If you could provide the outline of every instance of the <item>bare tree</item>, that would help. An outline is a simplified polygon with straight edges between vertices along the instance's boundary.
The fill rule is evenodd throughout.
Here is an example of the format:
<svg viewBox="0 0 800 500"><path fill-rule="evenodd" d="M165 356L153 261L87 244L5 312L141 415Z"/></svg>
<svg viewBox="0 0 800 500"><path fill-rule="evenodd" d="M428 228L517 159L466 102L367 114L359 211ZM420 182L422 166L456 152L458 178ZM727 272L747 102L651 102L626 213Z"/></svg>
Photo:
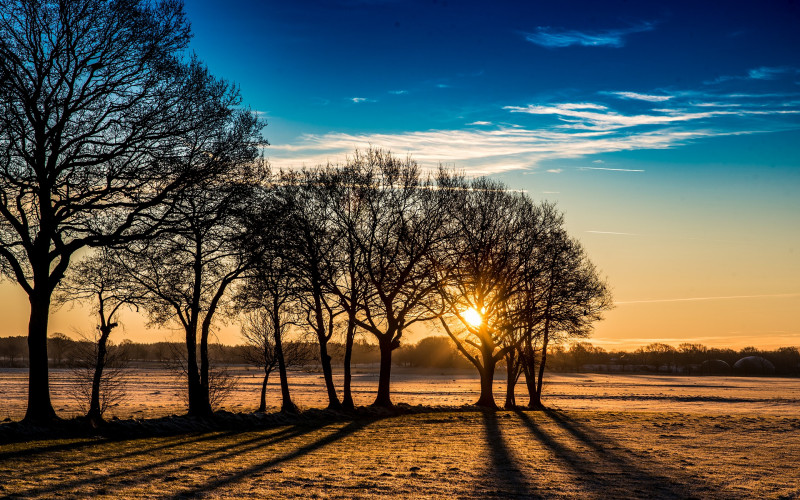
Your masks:
<svg viewBox="0 0 800 500"><path fill-rule="evenodd" d="M516 343L512 342L513 322L509 312L509 302L520 292L521 270L521 252L524 246L520 240L522 219L518 216L525 201L522 196L509 192L501 183L482 178L470 182L441 172L439 186L443 199L447 199L449 232L447 242L436 255L438 278L438 294L444 304L444 313L440 318L441 325L462 353L479 371L481 379L481 390L477 405L496 409L492 388L496 364L516 348Z"/></svg>
<svg viewBox="0 0 800 500"><path fill-rule="evenodd" d="M364 268L364 254L359 246L356 234L363 234L360 227L368 218L364 190L374 182L368 169L363 169L361 163L368 157L357 152L350 163L342 167L329 166L319 170L317 183L323 188L319 191L325 198L331 214L329 219L334 245L326 256L333 271L331 278L326 284L331 293L338 297L340 307L344 310L346 315L345 338L345 348L343 362L344 377L342 406L347 409L354 409L354 404L351 388L352 378L352 369L351 365L354 342L358 327L357 318L361 311L359 305L366 294L367 282L359 271Z"/></svg>
<svg viewBox="0 0 800 500"><path fill-rule="evenodd" d="M336 331L338 319L344 312L339 306L338 297L330 291L330 284L336 281L336 268L330 259L336 247L336 236L330 224L331 212L316 170L304 170L300 172L283 172L280 177L279 190L291 208L287 222L290 233L284 244L290 255L295 299L303 327L312 333L319 344L321 365L330 408L341 408L333 379L331 358L327 346Z"/></svg>
<svg viewBox="0 0 800 500"><path fill-rule="evenodd" d="M77 343L77 355L72 365L72 379L68 387L68 393L86 415L92 425L97 426L103 422L103 416L109 408L120 403L127 396L125 381L125 370L128 366L129 357L127 350L128 343L124 341L118 345L108 340L101 342L102 333L99 329L94 332L94 337L84 336L82 341Z"/></svg>
<svg viewBox="0 0 800 500"><path fill-rule="evenodd" d="M264 307L246 314L241 331L246 343L245 357L249 363L262 369L264 373L260 395L259 412L266 412L266 398L267 386L270 375L276 368L282 369L283 376L281 380L282 398L281 412L295 412L298 410L288 395L288 386L284 383L286 366L303 366L311 357L305 343L295 342L283 343L291 322L279 316L283 315L278 311L278 322L273 308L274 303L265 303Z"/></svg>
<svg viewBox="0 0 800 500"><path fill-rule="evenodd" d="M214 163L197 164L184 161L187 138L196 131L219 127L239 100L235 90L211 78L199 62L184 63L180 54L187 44L191 33L179 0L106 1L102 0L43 1L7 0L0 5L0 269L27 293L31 305L28 339L30 361L27 421L44 421L56 418L50 399L47 359L47 330L52 293L68 268L71 257L82 248L129 241L152 233L166 212L164 206L172 194L213 173Z"/></svg>
<svg viewBox="0 0 800 500"><path fill-rule="evenodd" d="M195 416L209 416L212 412L209 396L210 382L210 366L208 352L209 338L216 314L229 299L228 289L253 266L254 257L243 249L248 232L247 210L251 196L268 174L267 164L255 160L259 124L249 112L235 114L229 127L195 144L197 160L223 163L223 173L187 189L174 206L172 216L158 237L126 246L121 263L126 269L126 274L140 297L139 302L149 313L153 324L177 323L184 330L186 347L186 373L188 385L188 414Z"/></svg>
<svg viewBox="0 0 800 500"><path fill-rule="evenodd" d="M88 395L89 404L87 416L94 425L102 422L102 415L112 399L117 399L122 357L118 351L111 360L108 356L110 334L118 325L118 313L126 306L135 306L135 292L129 287L122 270L115 260L109 248L100 248L71 268L57 290L54 299L57 304L73 301L92 303L98 321L96 338L91 343L91 349L85 349L80 357L79 378L83 378L88 367L92 366ZM111 367L113 373L103 374L107 366Z"/></svg>
<svg viewBox="0 0 800 500"><path fill-rule="evenodd" d="M532 409L541 407L542 387L548 349L551 343L588 335L594 322L602 318L602 312L612 307L611 296L605 281L600 278L596 268L589 260L579 242L569 237L561 226L561 217L556 215L553 207L549 207L549 219L555 222L540 241L539 251L534 254L537 260L531 267L533 271L527 282L530 286L526 292L522 308L516 316L526 330L521 353L530 399L529 405Z"/></svg>
<svg viewBox="0 0 800 500"><path fill-rule="evenodd" d="M364 209L358 225L349 229L361 255L358 272L365 285L365 292L358 300L354 320L358 327L374 335L378 341L381 357L378 390L373 406L391 406L390 388L392 351L398 348L405 329L415 323L432 320L438 316L434 264L431 257L436 248L444 241L443 226L444 208L436 194L434 181L430 178L421 178L418 165L410 158L400 159L380 150L372 149L357 154L350 164L361 170L359 177L366 183L359 189Z"/></svg>

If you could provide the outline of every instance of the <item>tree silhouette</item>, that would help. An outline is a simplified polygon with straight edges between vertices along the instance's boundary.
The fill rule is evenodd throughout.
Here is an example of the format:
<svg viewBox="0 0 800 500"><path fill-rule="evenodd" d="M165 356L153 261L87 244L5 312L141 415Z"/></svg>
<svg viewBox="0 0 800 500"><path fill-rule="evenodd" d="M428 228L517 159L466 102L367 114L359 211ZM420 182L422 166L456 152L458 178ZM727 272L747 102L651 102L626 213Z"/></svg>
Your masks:
<svg viewBox="0 0 800 500"><path fill-rule="evenodd" d="M229 287L242 278L255 262L254 257L244 250L244 242L249 232L247 226L248 207L253 193L269 173L266 164L255 160L259 124L249 112L232 115L230 126L197 143L194 157L199 161L219 162L224 172L185 191L172 207L172 213L157 237L126 246L120 260L133 287L137 289L139 303L150 315L151 321L156 324L177 323L184 330L186 347L186 371L188 386L189 415L206 416L211 414L208 341L216 314L230 298Z"/></svg>
<svg viewBox="0 0 800 500"><path fill-rule="evenodd" d="M378 390L374 406L391 406L390 388L392 351L399 347L404 330L414 323L428 321L438 316L439 312L433 312L437 305L433 252L444 240L443 226L444 208L437 197L433 180L421 178L417 164L409 158L402 160L380 150L372 149L357 154L350 164L360 170L358 178L366 182L359 191L364 208L360 223L350 230L361 254L358 273L365 286L365 292L359 299L355 321L358 327L376 336L381 354Z"/></svg>
<svg viewBox="0 0 800 500"><path fill-rule="evenodd" d="M97 329L98 335L88 356L83 356L83 362L91 365L91 378L87 416L94 425L101 423L106 404L101 404L101 385L109 383L114 377L104 376L104 371L110 360L108 359L110 334L118 325L118 314L125 306L136 306L136 292L130 288L121 268L115 260L111 250L107 248L101 248L79 262L68 271L56 292L55 301L61 303L72 301L80 301L92 303L98 322Z"/></svg>
<svg viewBox="0 0 800 500"><path fill-rule="evenodd" d="M27 294L31 305L28 339L30 361L27 421L44 421L56 418L49 395L47 340L48 319L53 290L62 279L74 254L86 246L101 246L128 241L151 235L166 212L171 195L214 173L214 163L197 164L184 161L187 140L194 132L219 127L239 100L235 91L210 77L199 61L184 62L179 54L187 45L191 33L180 2L138 0L109 2L100 0L42 1L7 0L0 6L0 266L4 274L14 279Z"/></svg>
<svg viewBox="0 0 800 500"><path fill-rule="evenodd" d="M501 183L483 178L468 181L442 173L439 180L439 188L448 210L447 219L450 226L446 243L436 255L438 295L443 301L445 314L440 317L441 325L463 354L479 371L481 379L481 390L477 405L496 409L492 388L496 364L517 347L514 342L509 342L513 327L512 318L509 314L509 303L519 292L521 278L520 253L525 244L518 237L523 234L519 214L525 199L508 191Z"/></svg>

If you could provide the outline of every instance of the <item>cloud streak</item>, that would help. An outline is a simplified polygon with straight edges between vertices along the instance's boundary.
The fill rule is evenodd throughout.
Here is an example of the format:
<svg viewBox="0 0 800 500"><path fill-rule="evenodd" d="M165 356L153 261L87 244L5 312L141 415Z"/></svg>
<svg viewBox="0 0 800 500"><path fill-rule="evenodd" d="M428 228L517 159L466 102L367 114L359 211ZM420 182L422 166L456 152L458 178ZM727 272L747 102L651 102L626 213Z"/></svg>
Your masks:
<svg viewBox="0 0 800 500"><path fill-rule="evenodd" d="M616 92L610 92L607 94L613 95L621 99L636 100L651 102L661 102L669 100L674 97L670 95L663 95L643 94L634 92L622 91L618 91Z"/></svg>
<svg viewBox="0 0 800 500"><path fill-rule="evenodd" d="M612 29L600 31L583 31L546 27L537 27L533 33L524 33L524 38L529 42L548 48L564 48L572 46L622 48L625 44L625 38L632 34L654 30L654 23L643 23L636 26L623 29Z"/></svg>
<svg viewBox="0 0 800 500"><path fill-rule="evenodd" d="M760 298L785 298L800 297L800 293L787 293L785 294L771 294L749 295L723 296L701 297L662 299L632 300L628 301L615 301L615 305L641 304L650 303L688 302L700 301L726 300Z"/></svg>
<svg viewBox="0 0 800 500"><path fill-rule="evenodd" d="M334 131L322 134L305 134L288 144L273 143L265 152L276 167L289 168L345 161L355 148L379 147L391 150L394 154L411 154L425 169L435 169L440 164L451 164L473 175L493 174L515 170L535 170L544 162L625 151L670 149L711 137L762 133L799 128L795 116L800 113L800 100L787 100L771 94L728 94L693 91L674 91L669 94L669 108L659 99L648 99L658 94L615 91L600 94L614 97L611 103L600 101L548 102L501 107L497 112L516 115L518 123L506 123L504 117L471 122L458 129L437 129L388 133L344 133ZM606 167L601 160L593 160L594 166L581 167L577 170L640 173L643 169ZM627 105L618 99L633 101L626 107L635 107L636 112L620 112L612 104ZM544 169L556 173L563 165L547 165ZM355 103L368 102L367 98L350 98Z"/></svg>
<svg viewBox="0 0 800 500"><path fill-rule="evenodd" d="M628 172L646 172L642 169L634 169L616 168L594 167L581 167L580 170L596 170L605 171Z"/></svg>

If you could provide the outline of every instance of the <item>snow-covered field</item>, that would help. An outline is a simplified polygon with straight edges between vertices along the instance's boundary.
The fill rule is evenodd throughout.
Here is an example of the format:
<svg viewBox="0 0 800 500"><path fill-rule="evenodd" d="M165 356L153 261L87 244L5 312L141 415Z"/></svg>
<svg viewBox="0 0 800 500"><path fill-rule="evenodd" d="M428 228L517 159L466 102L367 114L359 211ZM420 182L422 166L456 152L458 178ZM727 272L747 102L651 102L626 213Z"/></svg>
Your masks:
<svg viewBox="0 0 800 500"><path fill-rule="evenodd" d="M0 498L465 498L800 498L800 379L785 379L573 374L549 376L546 392L549 411L442 411L377 418L362 417L346 422L312 421L261 430L232 430L113 440L87 437L0 444ZM469 372L437 372L415 373L397 369L393 385L395 402L431 405L460 405L477 399L477 379ZM123 418L182 413L181 385L166 372L137 370L131 374L128 401L112 412ZM1 412L16 420L23 414L25 395L24 371L4 371L0 377ZM291 381L296 400L304 407L324 407L321 376L313 373L295 373ZM226 408L251 412L258 397L258 376L252 371L238 370L239 385ZM356 403L370 404L377 380L373 373L356 374ZM73 407L62 395L65 372L54 372L53 397L60 415L68 416ZM497 399L502 403L504 386L497 381ZM276 404L277 387L270 387L270 399Z"/></svg>
<svg viewBox="0 0 800 500"><path fill-rule="evenodd" d="M732 414L748 414L800 416L800 378L684 377L655 375L549 374L546 378L543 401L550 407L573 410L644 411L695 413L719 415ZM457 406L477 401L479 390L477 374L471 371L421 371L395 367L392 380L393 402L416 405ZM108 415L123 418L157 417L185 412L184 393L186 384L167 369L131 369L127 376L127 398L118 406L111 409ZM22 369L1 369L0 374L0 418L21 419L24 413L27 390L27 372ZM223 408L236 412L249 412L257 408L261 379L257 370L238 367L229 371L237 380L236 387L224 403ZM290 372L290 384L294 401L303 408L326 407L327 401L321 373ZM77 405L68 397L66 387L71 375L70 371L56 369L51 372L51 389L54 405L60 416L67 417L77 415ZM377 386L377 374L373 369L357 368L354 375L353 393L357 405L367 405L372 402ZM279 406L279 392L277 373L271 376L268 392L268 405ZM498 373L495 388L496 400L501 407L505 399L505 385L502 373ZM516 391L518 405L527 403L526 389L522 380ZM335 381L341 389L341 373Z"/></svg>

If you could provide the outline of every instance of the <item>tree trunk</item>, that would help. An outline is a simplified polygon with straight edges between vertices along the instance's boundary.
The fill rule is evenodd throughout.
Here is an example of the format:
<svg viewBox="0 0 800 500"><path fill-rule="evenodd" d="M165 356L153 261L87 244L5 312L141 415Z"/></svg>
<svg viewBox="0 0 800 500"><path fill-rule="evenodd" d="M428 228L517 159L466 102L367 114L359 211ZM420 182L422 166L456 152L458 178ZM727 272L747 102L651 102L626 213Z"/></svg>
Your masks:
<svg viewBox="0 0 800 500"><path fill-rule="evenodd" d="M112 328L105 327L101 329L101 334L98 340L96 361L92 384L89 409L87 416L93 425L101 423L103 421L100 403L100 387L107 354L107 342Z"/></svg>
<svg viewBox="0 0 800 500"><path fill-rule="evenodd" d="M481 388L480 396L475 405L491 409L498 409L493 396L493 379L495 371L495 364L490 355L488 360L484 355L484 364L483 368L480 372L481 380L480 382Z"/></svg>
<svg viewBox="0 0 800 500"><path fill-rule="evenodd" d="M339 402L332 376L332 371L331 358L327 352L327 339L323 336L319 336L320 352L320 357L328 398L329 400L328 409L337 409L341 408L341 403Z"/></svg>
<svg viewBox="0 0 800 500"><path fill-rule="evenodd" d="M48 356L47 347L47 332L49 315L50 297L49 291L43 291L35 287L29 297L31 308L28 333L29 369L28 403L24 422L37 423L44 423L58 419L51 402L49 388Z"/></svg>
<svg viewBox="0 0 800 500"><path fill-rule="evenodd" d="M541 401L542 388L543 382L543 377L546 363L548 342L549 344L548 328L546 327L545 329L542 347L542 353L539 365L539 370L535 395L535 398L532 398L530 406L533 408L543 408L543 405Z"/></svg>
<svg viewBox="0 0 800 500"><path fill-rule="evenodd" d="M392 357L392 343L391 341L392 335L384 335L379 337L380 361L380 366L378 390L376 398L372 405L378 407L385 407L389 408L393 406L390 396L391 359Z"/></svg>
<svg viewBox="0 0 800 500"><path fill-rule="evenodd" d="M266 392L267 388L268 380L270 374L269 370L265 369L265 373L262 384L260 398L260 403L259 407L257 411L260 412L266 412Z"/></svg>
<svg viewBox="0 0 800 500"><path fill-rule="evenodd" d="M210 399L210 365L208 349L209 326L205 320L201 329L200 352L200 381L198 397L198 416L209 416L213 415Z"/></svg>
<svg viewBox="0 0 800 500"><path fill-rule="evenodd" d="M351 366L352 355L355 332L355 324L351 317L348 321L345 343L344 364L344 390L342 406L346 409L350 410L354 409L354 402L352 397L351 388L352 375Z"/></svg>
<svg viewBox="0 0 800 500"><path fill-rule="evenodd" d="M188 415L192 416L205 417L210 414L210 407L208 403L208 392L203 398L203 391L197 361L197 349L195 333L193 329L189 328L186 332L187 356L187 367L186 365L188 384Z"/></svg>
<svg viewBox="0 0 800 500"><path fill-rule="evenodd" d="M496 361L493 355L495 346L491 342L486 340L489 338L485 325L482 325L481 346L480 350L483 363L483 367L479 370L481 377L481 391L479 399L476 403L477 406L493 409L497 409L493 394L493 381L496 365Z"/></svg>
<svg viewBox="0 0 800 500"><path fill-rule="evenodd" d="M279 371L279 377L282 397L281 412L286 413L297 413L297 408L291 399L288 381L286 364L282 344L279 304L276 298L273 308L273 339L275 347L275 354L277 358Z"/></svg>
<svg viewBox="0 0 800 500"><path fill-rule="evenodd" d="M515 349L510 349L505 357L507 369L507 378L506 395L504 408L509 409L516 408L515 392L515 388L518 376L520 362Z"/></svg>

